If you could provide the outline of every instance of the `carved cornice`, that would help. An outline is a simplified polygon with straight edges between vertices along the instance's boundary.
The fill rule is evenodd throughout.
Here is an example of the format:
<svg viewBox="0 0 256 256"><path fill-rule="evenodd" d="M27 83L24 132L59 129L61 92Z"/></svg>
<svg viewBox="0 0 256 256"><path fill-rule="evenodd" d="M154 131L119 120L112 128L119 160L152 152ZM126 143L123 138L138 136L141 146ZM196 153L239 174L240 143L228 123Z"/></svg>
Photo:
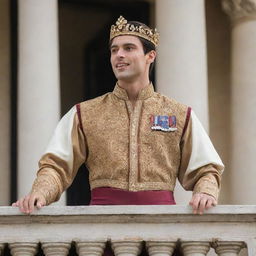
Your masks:
<svg viewBox="0 0 256 256"><path fill-rule="evenodd" d="M222 0L222 7L225 12L229 15L232 20L236 20L242 18L255 18L256 20L256 0Z"/></svg>

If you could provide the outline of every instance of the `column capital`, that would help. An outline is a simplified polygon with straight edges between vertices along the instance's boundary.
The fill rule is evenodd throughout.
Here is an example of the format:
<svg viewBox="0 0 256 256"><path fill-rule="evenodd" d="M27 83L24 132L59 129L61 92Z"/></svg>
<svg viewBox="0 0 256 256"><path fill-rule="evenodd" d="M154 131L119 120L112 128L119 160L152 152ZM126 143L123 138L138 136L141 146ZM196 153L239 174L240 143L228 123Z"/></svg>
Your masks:
<svg viewBox="0 0 256 256"><path fill-rule="evenodd" d="M256 20L256 1L254 0L222 0L222 7L224 11L225 12L230 16L231 20L236 20L242 18L255 18Z"/></svg>

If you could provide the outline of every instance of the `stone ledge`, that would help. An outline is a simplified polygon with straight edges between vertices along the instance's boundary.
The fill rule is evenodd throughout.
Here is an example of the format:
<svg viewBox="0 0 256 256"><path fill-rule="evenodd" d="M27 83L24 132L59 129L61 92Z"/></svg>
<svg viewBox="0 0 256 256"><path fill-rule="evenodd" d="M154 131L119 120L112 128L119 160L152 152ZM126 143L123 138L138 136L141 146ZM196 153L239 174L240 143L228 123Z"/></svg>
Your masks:
<svg viewBox="0 0 256 256"><path fill-rule="evenodd" d="M128 206L48 206L36 211L29 215L20 213L18 208L14 207L0 207L0 225L8 222L23 223L39 222L44 223L75 223L79 222L84 223L108 223L145 222L149 223L196 222L211 222L215 221L220 222L256 222L256 205L219 205L207 211L202 215L194 215L190 206L177 205L173 206L169 206L163 205L159 206L155 205L147 206L130 205Z"/></svg>

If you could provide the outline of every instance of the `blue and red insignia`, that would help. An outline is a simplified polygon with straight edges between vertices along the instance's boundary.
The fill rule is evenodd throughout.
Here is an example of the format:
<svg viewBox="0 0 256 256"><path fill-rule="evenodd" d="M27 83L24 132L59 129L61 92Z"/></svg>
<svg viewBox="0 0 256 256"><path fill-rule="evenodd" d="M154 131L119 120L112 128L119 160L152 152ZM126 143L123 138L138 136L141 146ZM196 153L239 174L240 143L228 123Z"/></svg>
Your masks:
<svg viewBox="0 0 256 256"><path fill-rule="evenodd" d="M151 120L151 129L154 130L168 132L172 131L176 131L177 130L176 123L176 116L167 116L155 115L157 116L151 115L150 122Z"/></svg>

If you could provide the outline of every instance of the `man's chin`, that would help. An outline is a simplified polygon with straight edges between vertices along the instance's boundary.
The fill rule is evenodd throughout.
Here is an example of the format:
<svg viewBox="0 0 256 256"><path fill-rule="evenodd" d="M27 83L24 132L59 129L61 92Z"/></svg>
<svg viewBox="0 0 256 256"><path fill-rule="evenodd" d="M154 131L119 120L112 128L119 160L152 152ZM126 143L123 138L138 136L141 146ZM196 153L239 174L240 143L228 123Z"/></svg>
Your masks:
<svg viewBox="0 0 256 256"><path fill-rule="evenodd" d="M133 76L132 76L128 74L119 74L121 73L117 74L116 75L117 80L122 81L126 81L127 82L133 80Z"/></svg>

